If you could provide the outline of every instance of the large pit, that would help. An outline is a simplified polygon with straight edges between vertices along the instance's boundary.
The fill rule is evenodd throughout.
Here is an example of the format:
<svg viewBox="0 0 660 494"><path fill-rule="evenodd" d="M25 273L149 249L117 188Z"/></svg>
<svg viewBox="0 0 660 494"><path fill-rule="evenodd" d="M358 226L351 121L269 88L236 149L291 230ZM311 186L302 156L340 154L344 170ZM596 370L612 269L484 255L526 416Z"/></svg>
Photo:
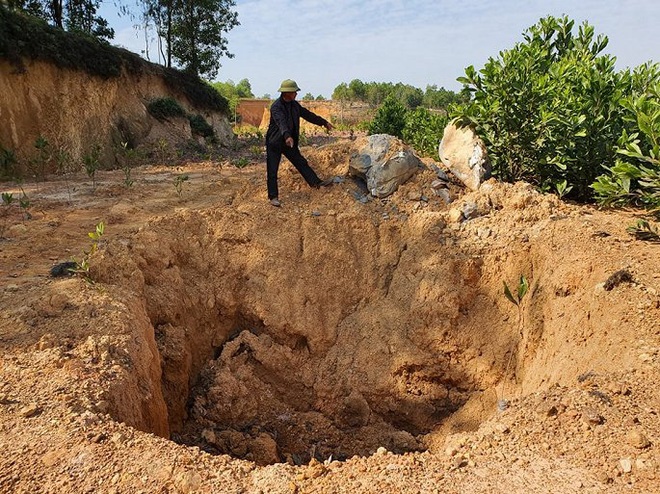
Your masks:
<svg viewBox="0 0 660 494"><path fill-rule="evenodd" d="M420 212L412 216L392 210L387 215L333 210L311 215L283 210L265 216L250 205L182 212L152 221L129 239L108 244L96 264L94 276L117 288L142 339L135 351L134 393L141 405L128 398L126 385L110 393L114 418L212 453L225 453L263 465L278 462L297 464L371 454L380 446L397 453L437 448L447 433L474 430L506 401L576 376L585 370L585 358L594 369L611 357L598 342L615 328L617 319L594 294L594 286L605 277L609 268L571 263L583 254L559 242L563 227L557 201L521 187L499 186L475 198L482 215L466 224L450 224L446 212ZM518 308L503 296L503 280L514 286L522 273L530 280L530 290ZM492 220L503 206L521 211L512 221L497 225Z"/></svg>

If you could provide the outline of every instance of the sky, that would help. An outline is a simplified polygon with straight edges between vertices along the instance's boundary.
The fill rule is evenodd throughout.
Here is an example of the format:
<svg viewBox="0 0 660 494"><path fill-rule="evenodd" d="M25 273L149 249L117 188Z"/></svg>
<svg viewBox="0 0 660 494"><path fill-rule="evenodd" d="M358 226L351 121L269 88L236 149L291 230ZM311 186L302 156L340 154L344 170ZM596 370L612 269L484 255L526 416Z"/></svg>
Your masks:
<svg viewBox="0 0 660 494"><path fill-rule="evenodd" d="M247 77L256 96L275 95L282 79L294 79L301 88L301 96L307 93L330 98L336 85L358 78L364 82L400 82L424 89L430 84L456 91L462 87L456 80L470 64L479 69L492 57L522 41L522 33L542 17L567 15L579 24L587 20L595 29L596 34L605 34L610 40L605 52L617 57L617 68L634 67L648 61L660 62L660 0L322 0L237 0L235 8L240 24L226 34L229 51L235 58L222 57L219 73L214 80L237 82ZM113 1L103 1L100 13L115 30L114 44L145 55L145 33L137 31L126 17L119 18ZM151 42L150 61L160 62Z"/></svg>

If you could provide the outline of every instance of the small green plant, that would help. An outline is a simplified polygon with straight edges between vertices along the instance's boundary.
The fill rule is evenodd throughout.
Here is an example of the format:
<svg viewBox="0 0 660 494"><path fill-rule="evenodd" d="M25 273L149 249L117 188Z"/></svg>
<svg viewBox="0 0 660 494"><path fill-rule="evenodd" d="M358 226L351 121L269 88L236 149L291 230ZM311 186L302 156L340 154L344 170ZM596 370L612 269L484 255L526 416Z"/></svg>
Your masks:
<svg viewBox="0 0 660 494"><path fill-rule="evenodd" d="M654 242L660 242L660 232L657 227L652 226L649 221L643 219L639 219L635 224L628 227L626 231L640 240L644 240Z"/></svg>
<svg viewBox="0 0 660 494"><path fill-rule="evenodd" d="M503 283L504 287L504 294L508 300L514 304L519 308L522 301L524 297L527 293L529 289L528 281L524 275L521 275L519 281L517 289L516 297L515 299L505 280Z"/></svg>
<svg viewBox="0 0 660 494"><path fill-rule="evenodd" d="M31 204L30 200L28 196L21 186L21 196L19 199L19 205L23 213L24 220L28 220L32 218L32 216L29 210Z"/></svg>
<svg viewBox="0 0 660 494"><path fill-rule="evenodd" d="M156 157L160 163L164 163L168 161L172 155L172 150L169 142L165 139L160 139L156 142L155 151Z"/></svg>
<svg viewBox="0 0 660 494"><path fill-rule="evenodd" d="M183 190L183 184L188 181L189 181L189 176L186 174L180 174L175 177L173 182L177 194L179 198L181 198Z"/></svg>
<svg viewBox="0 0 660 494"><path fill-rule="evenodd" d="M122 170L124 174L124 179L123 183L126 188L130 188L134 184L134 180L132 178L132 171L137 155L137 151L133 148L129 147L129 143L127 141L121 142L120 153L122 160Z"/></svg>
<svg viewBox="0 0 660 494"><path fill-rule="evenodd" d="M98 251L100 240L104 234L105 226L103 220L95 226L95 231L88 233L88 236L92 241L91 245L88 251L83 251L83 255L80 260L74 259L75 268L71 271L82 276L87 282L94 283L90 276L90 257Z"/></svg>
<svg viewBox="0 0 660 494"><path fill-rule="evenodd" d="M563 180L562 182L559 182L555 184L557 193L560 199L563 199L565 195L569 193L573 188L573 186L568 184L567 180Z"/></svg>
<svg viewBox="0 0 660 494"><path fill-rule="evenodd" d="M262 155L264 147L260 145L253 145L251 146L250 147L250 152L252 156L256 159L260 159Z"/></svg>
<svg viewBox="0 0 660 494"><path fill-rule="evenodd" d="M57 172L64 177L67 188L68 198L70 204L72 200L71 195L71 188L70 183L68 178L68 174L72 171L72 160L71 155L67 149L60 147L56 150L54 157L57 168Z"/></svg>
<svg viewBox="0 0 660 494"><path fill-rule="evenodd" d="M523 321L522 302L529 289L529 283L526 277L521 274L519 280L515 298L506 282L503 280L504 290L504 294L507 299L517 307L518 311L518 327L519 333L518 338L513 345L510 351L504 374L506 380L514 353L514 347L519 344L523 334ZM506 408L508 403L504 398L504 381L502 387L498 401L498 407L502 410Z"/></svg>
<svg viewBox="0 0 660 494"><path fill-rule="evenodd" d="M2 203L3 205L8 206L12 204L14 200L13 193L2 193L1 195Z"/></svg>
<svg viewBox="0 0 660 494"><path fill-rule="evenodd" d="M93 146L91 150L88 154L84 155L83 160L85 169L88 175L92 180L93 190L97 189L96 188L96 173L100 166L100 156L101 148L99 144Z"/></svg>
<svg viewBox="0 0 660 494"><path fill-rule="evenodd" d="M236 158L232 160L232 165L240 169L245 168L250 162L248 158L244 157L239 157L241 158Z"/></svg>
<svg viewBox="0 0 660 494"><path fill-rule="evenodd" d="M45 177L48 166L52 158L51 146L47 139L43 136L40 135L35 141L34 146L37 150L37 155L29 161L31 171L38 181L45 181Z"/></svg>
<svg viewBox="0 0 660 494"><path fill-rule="evenodd" d="M161 121L171 118L182 118L186 117L186 112L178 102L172 98L166 97L168 98L158 98L150 101L147 105L148 112L155 118Z"/></svg>
<svg viewBox="0 0 660 494"><path fill-rule="evenodd" d="M0 178L11 179L15 177L16 171L15 166L17 161L15 153L13 151L6 149L2 146L0 146Z"/></svg>

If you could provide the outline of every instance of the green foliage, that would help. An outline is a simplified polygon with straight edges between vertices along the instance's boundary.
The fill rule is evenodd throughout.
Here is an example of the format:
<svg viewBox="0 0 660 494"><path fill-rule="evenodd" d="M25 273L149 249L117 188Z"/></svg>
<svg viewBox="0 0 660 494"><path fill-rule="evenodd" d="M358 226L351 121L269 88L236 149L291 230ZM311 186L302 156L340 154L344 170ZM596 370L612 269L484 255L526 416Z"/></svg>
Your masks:
<svg viewBox="0 0 660 494"><path fill-rule="evenodd" d="M524 297L527 293L529 289L529 285L528 281L524 275L521 275L519 281L517 289L517 298L514 297L506 282L503 282L504 288L504 294L507 299L515 305L519 307Z"/></svg>
<svg viewBox="0 0 660 494"><path fill-rule="evenodd" d="M169 68L163 69L163 76L166 84L173 93L177 93L182 92L195 108L216 111L229 115L229 103L214 87L202 80L196 75Z"/></svg>
<svg viewBox="0 0 660 494"><path fill-rule="evenodd" d="M565 17L557 18L550 16L542 19L524 33L524 41L501 53L498 59L491 58L479 73L471 66L467 68L465 77L458 78L474 96L469 102L458 105L451 113L460 124L472 126L486 144L493 167L493 174L506 181L526 180L546 190L557 189L556 184L566 183L562 190L580 200L589 200L592 194L590 186L601 171L603 164L612 162L615 154L614 145L623 128L621 97L628 87L627 75L614 72L614 57L600 54L607 44L607 37L594 36L594 28L584 22L574 34L574 22Z"/></svg>
<svg viewBox="0 0 660 494"><path fill-rule="evenodd" d="M6 149L0 145L0 179L10 179L15 178L16 172L16 165L17 161L15 153L11 150Z"/></svg>
<svg viewBox="0 0 660 494"><path fill-rule="evenodd" d="M68 32L50 26L43 20L19 11L0 8L0 57L5 58L19 71L25 71L24 60L42 60L52 63L58 67L85 71L89 74L105 78L120 76L123 66L132 73L140 74L146 64L138 55L125 50L113 47L101 40L80 32Z"/></svg>
<svg viewBox="0 0 660 494"><path fill-rule="evenodd" d="M660 230L656 227L652 226L648 220L640 219L634 225L627 227L627 232L634 236L638 239L643 240L654 242L660 242Z"/></svg>
<svg viewBox="0 0 660 494"><path fill-rule="evenodd" d="M186 174L181 174L174 177L173 183L177 194L179 198L181 198L183 190L183 184L188 181L189 181L189 176Z"/></svg>
<svg viewBox="0 0 660 494"><path fill-rule="evenodd" d="M227 40L223 34L228 32L239 23L237 13L232 11L231 7L235 6L235 0L196 0L185 2L158 3L162 6L167 6L170 22L167 26L168 34L165 39L169 44L167 48L173 57L184 68L185 72L198 76L204 75L211 79L216 76L220 65L219 58L225 54L228 58L233 58L227 47Z"/></svg>
<svg viewBox="0 0 660 494"><path fill-rule="evenodd" d="M3 192L1 195L2 203L3 205L7 206L11 205L14 201L13 193L7 193Z"/></svg>
<svg viewBox="0 0 660 494"><path fill-rule="evenodd" d="M100 166L100 158L101 148L99 144L93 146L91 150L83 156L83 161L85 170L88 175L92 180L93 189L96 190L96 173Z"/></svg>
<svg viewBox="0 0 660 494"><path fill-rule="evenodd" d="M92 241L91 245L88 251L84 251L81 260L74 259L75 267L71 272L81 275L87 282L94 283L90 276L90 259L98 250L101 239L104 234L105 226L104 222L102 221L95 226L95 231L88 233L88 236Z"/></svg>
<svg viewBox="0 0 660 494"><path fill-rule="evenodd" d="M308 92L302 98L303 101L314 101L315 98L314 98L313 94Z"/></svg>
<svg viewBox="0 0 660 494"><path fill-rule="evenodd" d="M29 160L29 163L31 171L37 180L45 181L46 172L52 157L52 153L50 143L45 137L40 135L35 141L34 146L37 151L37 155L33 158Z"/></svg>
<svg viewBox="0 0 660 494"><path fill-rule="evenodd" d="M194 115L190 115L188 118L190 123L192 134L200 136L207 138L211 138L215 135L213 127L209 124L203 116L199 114Z"/></svg>
<svg viewBox="0 0 660 494"><path fill-rule="evenodd" d="M180 104L175 99L168 97L163 98L157 98L150 101L147 105L148 112L155 118L162 121L171 118L182 118L186 116L186 112Z"/></svg>
<svg viewBox="0 0 660 494"><path fill-rule="evenodd" d="M132 170L135 162L137 158L137 150L130 147L128 141L121 142L120 151L120 155L121 159L122 169L124 173L124 186L127 188L131 188L135 181L132 178Z"/></svg>
<svg viewBox="0 0 660 494"><path fill-rule="evenodd" d="M444 129L448 122L448 118L444 113L432 112L425 108L420 107L406 113L405 123L402 134L403 140L414 148L418 152L426 156L435 156L437 153L438 145L443 135Z"/></svg>
<svg viewBox="0 0 660 494"><path fill-rule="evenodd" d="M660 68L657 64L638 67L631 77L634 94L622 99L622 105L627 111L624 118L632 130L630 134L624 129L616 145L618 157L614 166L604 168L608 171L596 179L592 186L600 203L607 205L623 205L630 204L656 209L660 208Z"/></svg>
<svg viewBox="0 0 660 494"><path fill-rule="evenodd" d="M233 166L240 169L244 168L249 165L250 162L248 158L244 157L240 157L233 160L232 161Z"/></svg>
<svg viewBox="0 0 660 494"><path fill-rule="evenodd" d="M232 80L228 80L225 82L218 82L212 83L212 87L224 98L228 101L229 107L229 112L233 115L235 115L237 105L239 100L243 98L254 98L254 94L252 92L251 85L248 79L243 79L236 84Z"/></svg>
<svg viewBox="0 0 660 494"><path fill-rule="evenodd" d="M406 109L394 96L390 95L385 100L376 113L374 118L369 127L369 134L388 134L402 139L404 129L406 122Z"/></svg>
<svg viewBox="0 0 660 494"><path fill-rule="evenodd" d="M388 96L393 96L408 109L413 109L423 105L428 108L445 109L452 103L465 100L465 96L454 93L443 88L438 89L436 85L428 86L425 91L410 85L399 83L390 83L364 82L354 78L349 84L341 83L334 90L332 96L333 100L367 103L376 107L381 105Z"/></svg>

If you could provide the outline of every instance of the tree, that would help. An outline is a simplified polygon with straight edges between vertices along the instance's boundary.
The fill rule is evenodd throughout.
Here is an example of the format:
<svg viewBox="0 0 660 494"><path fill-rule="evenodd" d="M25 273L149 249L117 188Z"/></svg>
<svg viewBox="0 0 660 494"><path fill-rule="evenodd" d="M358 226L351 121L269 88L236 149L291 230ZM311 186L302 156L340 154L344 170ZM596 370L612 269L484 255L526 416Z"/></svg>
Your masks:
<svg viewBox="0 0 660 494"><path fill-rule="evenodd" d="M406 122L406 118L407 110L401 102L392 95L386 98L381 106L376 113L374 118L369 127L369 134L378 134L383 133L402 138L403 132Z"/></svg>
<svg viewBox="0 0 660 494"><path fill-rule="evenodd" d="M307 101L312 101L314 100L314 96L310 93L308 91L302 98L302 100Z"/></svg>
<svg viewBox="0 0 660 494"><path fill-rule="evenodd" d="M109 27L107 20L97 15L101 0L4 0L0 0L0 5L6 5L13 10L20 10L30 15L43 19L57 27L68 31L86 34L99 38L110 39L114 38L114 30Z"/></svg>
<svg viewBox="0 0 660 494"><path fill-rule="evenodd" d="M100 0L66 0L66 7L67 16L64 23L68 31L84 33L99 38L111 39L114 38L114 30L109 27L107 20L101 17L96 15L100 4Z"/></svg>
<svg viewBox="0 0 660 494"><path fill-rule="evenodd" d="M244 78L237 83L235 87L238 98L254 98L254 94L252 92L251 85L248 79Z"/></svg>
<svg viewBox="0 0 660 494"><path fill-rule="evenodd" d="M236 5L234 0L147 0L144 7L145 17L154 21L159 35L165 42L167 65L171 66L173 59L188 72L211 79L215 77L220 66L219 58L224 55L229 58L233 58L227 47L227 38L223 35L239 24L237 13L230 9Z"/></svg>

